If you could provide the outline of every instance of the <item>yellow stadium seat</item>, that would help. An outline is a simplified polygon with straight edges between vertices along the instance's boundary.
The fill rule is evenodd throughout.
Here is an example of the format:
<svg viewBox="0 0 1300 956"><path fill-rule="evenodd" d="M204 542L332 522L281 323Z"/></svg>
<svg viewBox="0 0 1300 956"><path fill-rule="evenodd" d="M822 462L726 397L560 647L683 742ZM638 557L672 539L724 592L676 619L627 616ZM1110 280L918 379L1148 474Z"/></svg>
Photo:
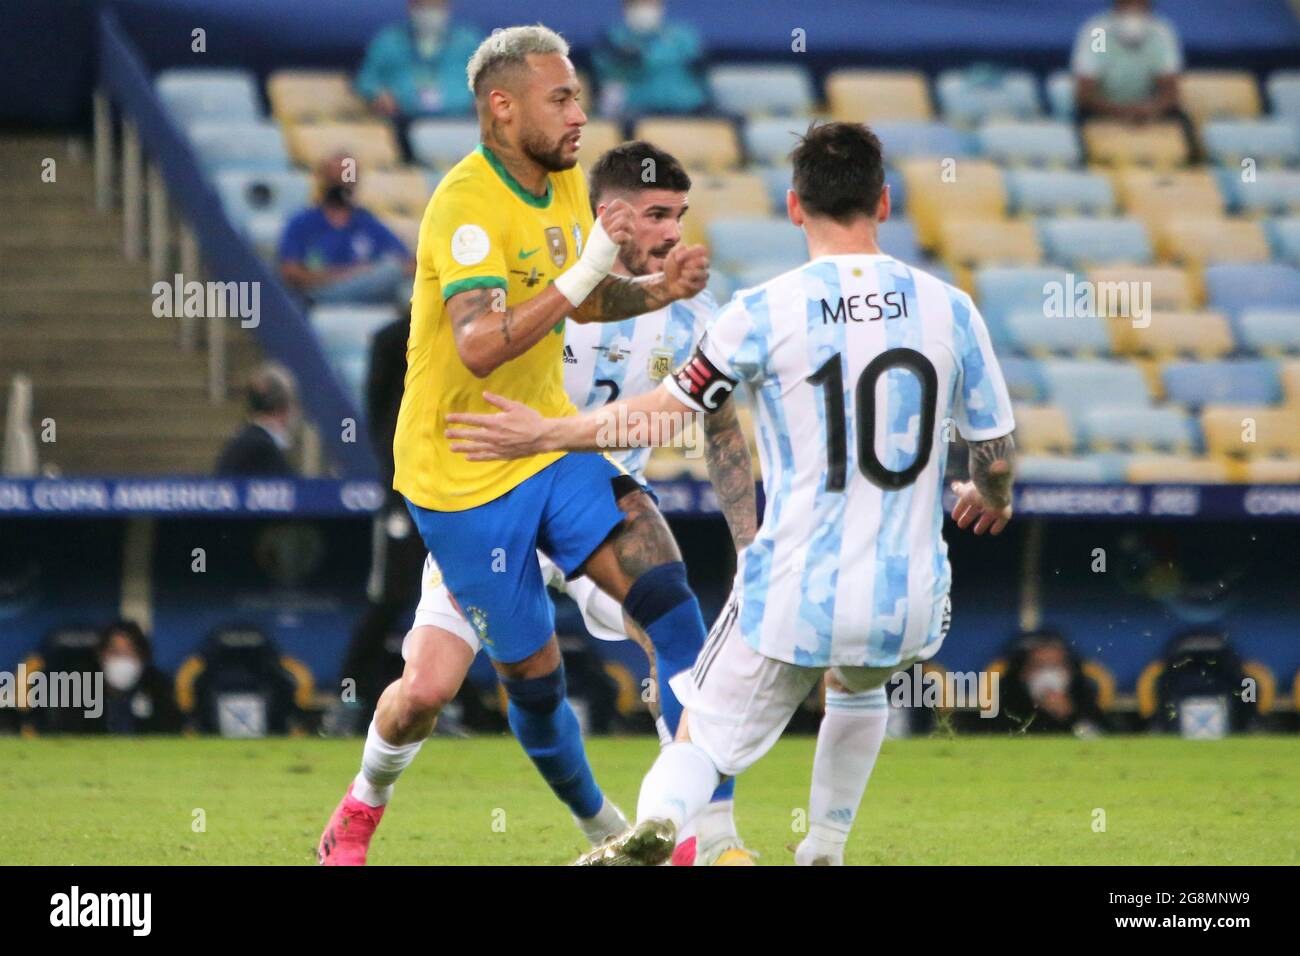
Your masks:
<svg viewBox="0 0 1300 956"><path fill-rule="evenodd" d="M272 73L267 82L267 93L272 113L279 123L286 126L293 124L327 121L343 121L366 118L366 105L353 89L350 76L342 71L282 70Z"/></svg>
<svg viewBox="0 0 1300 956"><path fill-rule="evenodd" d="M586 115L591 118L597 111L593 97L594 89L589 75L585 70L577 69L575 71L579 84L578 104Z"/></svg>
<svg viewBox="0 0 1300 956"><path fill-rule="evenodd" d="M422 216L432 194L432 190L423 172L415 167L406 166L390 170L361 171L358 177L357 202L377 214L395 214L418 219Z"/></svg>
<svg viewBox="0 0 1300 956"><path fill-rule="evenodd" d="M400 162L400 152L391 124L376 121L349 123L295 124L287 128L287 139L289 151L295 162L312 168L327 157L341 154L355 159L362 170L393 167Z"/></svg>
<svg viewBox="0 0 1300 956"><path fill-rule="evenodd" d="M1149 291L1149 305L1153 310L1170 311L1188 311L1197 304L1194 294L1195 286L1186 270L1179 266L1169 265L1141 266L1135 265L1093 267L1087 270L1087 278L1095 283L1138 282Z"/></svg>
<svg viewBox="0 0 1300 956"><path fill-rule="evenodd" d="M1247 70L1187 70L1179 77L1179 95L1182 108L1198 125L1208 120L1234 118L1255 118L1261 113L1261 99L1255 77Z"/></svg>
<svg viewBox="0 0 1300 956"><path fill-rule="evenodd" d="M1227 464L1220 459L1172 455L1143 455L1131 458L1127 464L1127 480L1136 483L1187 482L1213 484L1232 482L1232 472Z"/></svg>
<svg viewBox="0 0 1300 956"><path fill-rule="evenodd" d="M1262 224L1258 221L1226 218L1180 218L1166 222L1156 234L1156 249L1162 258L1195 266L1219 263L1249 263L1266 262L1271 259L1270 245Z"/></svg>
<svg viewBox="0 0 1300 956"><path fill-rule="evenodd" d="M417 246L421 219L417 217L394 215L380 215L381 221L405 244L409 253L414 256Z"/></svg>
<svg viewBox="0 0 1300 956"><path fill-rule="evenodd" d="M672 154L685 166L691 169L718 171L737 167L741 160L741 151L735 128L731 122L721 119L679 118L652 118L641 120L635 127L634 138L647 140Z"/></svg>
<svg viewBox="0 0 1300 956"><path fill-rule="evenodd" d="M954 270L967 270L978 267L999 265L1028 266L1040 264L1043 258L1042 249L1033 223L1026 221L1007 221L971 219L952 219L943 221L940 227L940 249L943 260ZM970 287L970 282L959 282L964 287Z"/></svg>
<svg viewBox="0 0 1300 956"><path fill-rule="evenodd" d="M1300 359L1294 359L1280 363L1280 375L1283 387L1284 401L1288 406L1300 407Z"/></svg>
<svg viewBox="0 0 1300 956"><path fill-rule="evenodd" d="M715 218L733 216L767 216L771 214L770 201L763 178L755 173L733 173L713 175L695 175L692 179L688 211L682 223L685 240L692 244L705 242L707 225Z"/></svg>
<svg viewBox="0 0 1300 956"><path fill-rule="evenodd" d="M1264 458L1275 457L1300 458L1300 426L1295 409L1284 407L1241 405L1208 405L1203 409L1201 419L1207 450L1212 454L1248 458Z"/></svg>
<svg viewBox="0 0 1300 956"><path fill-rule="evenodd" d="M1130 318L1115 318L1110 324L1113 349L1117 354L1145 356L1162 359L1185 355L1204 360L1222 357L1234 351L1235 343L1229 322L1223 315L1213 312L1181 312L1154 311L1146 328L1135 327Z"/></svg>
<svg viewBox="0 0 1300 956"><path fill-rule="evenodd" d="M1143 221L1150 231L1156 231L1172 218L1192 217L1222 217L1225 211L1225 202L1214 175L1207 169L1183 170L1178 171L1133 167L1126 167L1117 172L1115 179L1124 209L1130 215Z"/></svg>
<svg viewBox="0 0 1300 956"><path fill-rule="evenodd" d="M1016 423L1015 440L1018 449L1030 454L1069 454L1075 446L1075 440L1069 420L1063 409L1057 406L1015 405L1014 418Z"/></svg>
<svg viewBox="0 0 1300 956"><path fill-rule="evenodd" d="M582 132L581 159L585 169L589 169L604 152L621 144L624 138L618 125L608 120L596 119L589 119Z"/></svg>
<svg viewBox="0 0 1300 956"><path fill-rule="evenodd" d="M924 73L912 71L836 70L827 77L826 90L830 111L834 120L870 123L885 121L930 120L934 116Z"/></svg>
<svg viewBox="0 0 1300 956"><path fill-rule="evenodd" d="M1294 459L1251 459L1243 464L1243 481L1254 484L1293 484L1300 483L1300 458Z"/></svg>
<svg viewBox="0 0 1300 956"><path fill-rule="evenodd" d="M939 158L911 158L899 164L905 185L909 216L914 222L918 242L926 249L936 249L940 240L940 223L946 219L1004 219L1007 207L1007 195L1001 168L986 160L974 159L957 159L953 165L945 165L947 161Z"/></svg>
<svg viewBox="0 0 1300 956"><path fill-rule="evenodd" d="M1180 126L1176 123L1159 123L1140 126L1107 120L1093 120L1084 124L1084 140L1089 162L1113 166L1140 165L1168 168L1186 163L1188 156L1187 144Z"/></svg>

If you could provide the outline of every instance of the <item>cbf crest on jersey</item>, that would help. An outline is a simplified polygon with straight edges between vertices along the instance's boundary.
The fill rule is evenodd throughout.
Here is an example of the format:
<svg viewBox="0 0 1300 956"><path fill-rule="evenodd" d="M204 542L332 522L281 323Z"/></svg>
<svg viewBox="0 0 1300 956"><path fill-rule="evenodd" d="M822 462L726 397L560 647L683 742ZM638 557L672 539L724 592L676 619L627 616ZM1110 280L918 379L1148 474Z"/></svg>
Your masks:
<svg viewBox="0 0 1300 956"><path fill-rule="evenodd" d="M660 381L671 372L674 353L671 349L658 348L651 351L648 364L648 376L655 381Z"/></svg>
<svg viewBox="0 0 1300 956"><path fill-rule="evenodd" d="M558 268L563 266L567 260L567 245L561 227L548 227L545 231L548 247L554 265Z"/></svg>

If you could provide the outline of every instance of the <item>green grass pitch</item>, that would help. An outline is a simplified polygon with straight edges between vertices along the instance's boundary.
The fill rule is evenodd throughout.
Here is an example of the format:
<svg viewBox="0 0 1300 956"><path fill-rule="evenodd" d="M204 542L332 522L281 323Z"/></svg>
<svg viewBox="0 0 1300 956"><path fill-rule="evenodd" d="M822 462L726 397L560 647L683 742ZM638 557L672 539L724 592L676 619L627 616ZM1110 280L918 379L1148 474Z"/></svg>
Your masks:
<svg viewBox="0 0 1300 956"><path fill-rule="evenodd" d="M1091 740L1026 738L938 737L886 742L846 853L849 864L1300 864L1300 739L1279 737L1246 737L1210 742L1140 737ZM0 864L311 864L319 832L358 764L362 741L305 738L252 741L197 739L6 739L0 741ZM584 847L577 830L511 738L431 739L402 780L371 850L372 864L566 864ZM807 797L814 745L812 737L787 737L739 782L737 812L741 832L765 865L788 865ZM603 787L626 811L633 810L640 780L656 753L655 741L648 737L590 740L590 756ZM199 809L206 831L194 829Z"/></svg>

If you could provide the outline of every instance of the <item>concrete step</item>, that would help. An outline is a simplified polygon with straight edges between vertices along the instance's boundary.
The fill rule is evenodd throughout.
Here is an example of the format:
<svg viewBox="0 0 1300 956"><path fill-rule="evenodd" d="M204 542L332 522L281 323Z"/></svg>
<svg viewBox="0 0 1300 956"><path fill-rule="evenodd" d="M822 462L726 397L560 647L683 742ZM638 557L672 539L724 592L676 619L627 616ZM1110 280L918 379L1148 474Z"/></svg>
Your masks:
<svg viewBox="0 0 1300 956"><path fill-rule="evenodd" d="M193 452L178 449L122 448L107 450L94 449L90 454L71 452L39 458L41 469L54 469L63 476L142 477L211 476L220 450L219 445L216 449Z"/></svg>
<svg viewBox="0 0 1300 956"><path fill-rule="evenodd" d="M31 360L17 363L0 354L0 381L8 381L18 372L30 375L36 389L43 393L73 386L115 386L137 387L142 384L154 386L184 386L205 381L207 368L197 362L151 361L132 363L99 363L89 364L74 357L52 357L43 361Z"/></svg>

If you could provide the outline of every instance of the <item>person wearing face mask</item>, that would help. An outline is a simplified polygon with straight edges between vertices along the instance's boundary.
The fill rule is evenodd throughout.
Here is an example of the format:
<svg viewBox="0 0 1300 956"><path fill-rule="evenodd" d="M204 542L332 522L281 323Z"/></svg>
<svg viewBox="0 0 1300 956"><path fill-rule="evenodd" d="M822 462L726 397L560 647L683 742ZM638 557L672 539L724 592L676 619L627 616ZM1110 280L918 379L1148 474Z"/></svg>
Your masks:
<svg viewBox="0 0 1300 956"><path fill-rule="evenodd" d="M408 0L409 16L405 22L384 27L370 42L355 81L356 90L378 114L389 117L409 117L470 113L474 99L464 83L464 67L482 39L481 31L452 19L448 0Z"/></svg>
<svg viewBox="0 0 1300 956"><path fill-rule="evenodd" d="M294 477L297 473L287 454L292 447L301 416L295 380L289 370L275 363L267 363L254 371L250 378L247 393L249 422L227 443L216 464L215 474L220 477L234 477L281 478Z"/></svg>
<svg viewBox="0 0 1300 956"><path fill-rule="evenodd" d="M131 621L119 621L109 626L101 634L98 650L100 665L104 678L104 707L102 719L88 723L87 730L123 735L178 733L181 728L181 717L174 698L172 683L153 663L150 644L139 625Z"/></svg>
<svg viewBox="0 0 1300 956"><path fill-rule="evenodd" d="M1097 701L1097 690L1082 672L1081 663L1062 636L1052 631L1036 631L1023 636L1015 641L1008 656L1008 665L999 683L1000 696L999 719L1005 726L1028 733L1072 733L1078 736L1091 736L1103 731L1105 722Z"/></svg>
<svg viewBox="0 0 1300 956"><path fill-rule="evenodd" d="M1197 142L1190 120L1180 108L1178 80L1184 65L1181 44L1172 23L1152 13L1150 0L1114 0L1112 10L1087 20L1077 36L1072 57L1072 72L1075 78L1075 103L1077 120L1107 119L1139 124L1170 120L1182 124L1190 149L1195 155Z"/></svg>
<svg viewBox="0 0 1300 956"><path fill-rule="evenodd" d="M387 303L397 301L404 277L414 274L414 259L400 239L372 213L355 203L355 195L358 179L355 160L342 154L323 161L317 171L320 202L292 217L286 225L279 245L280 273L287 284L313 303Z"/></svg>
<svg viewBox="0 0 1300 956"><path fill-rule="evenodd" d="M626 0L623 6L624 19L604 32L593 53L593 62L601 97L602 113L627 118L642 114L687 114L701 111L709 106L707 89L700 70L704 52L698 32L686 23L665 20L663 3L659 0Z"/></svg>

